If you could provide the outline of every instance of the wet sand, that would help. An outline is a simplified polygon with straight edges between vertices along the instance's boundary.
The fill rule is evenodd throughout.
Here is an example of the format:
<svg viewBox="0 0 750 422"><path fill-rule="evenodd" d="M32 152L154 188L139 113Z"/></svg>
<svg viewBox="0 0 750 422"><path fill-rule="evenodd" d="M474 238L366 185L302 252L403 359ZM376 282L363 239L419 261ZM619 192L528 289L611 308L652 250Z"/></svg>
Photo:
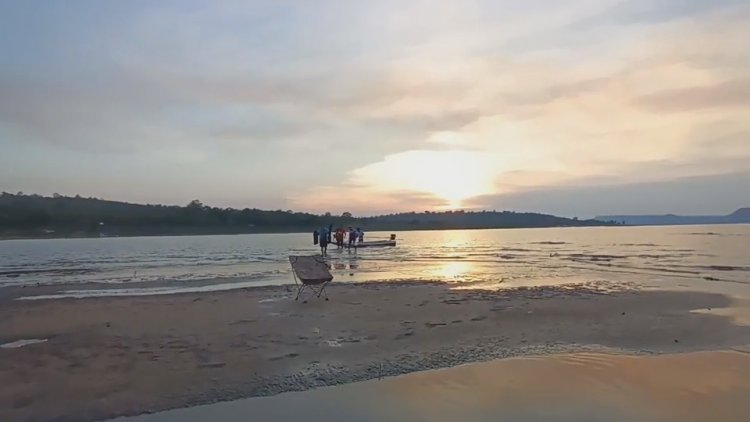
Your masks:
<svg viewBox="0 0 750 422"><path fill-rule="evenodd" d="M554 287L498 291L452 290L449 285L437 283L370 283L366 284L333 284L329 290L330 301L295 302L287 287L266 287L200 294L28 301L0 300L0 344L26 339L48 339L40 343L0 351L0 420L93 420L257 396L265 396L505 357L581 351L610 351L645 354L740 348L750 345L750 327L737 324L730 318L710 310L732 306L730 298L714 293L618 290L606 292L594 285L572 288Z"/></svg>
<svg viewBox="0 0 750 422"><path fill-rule="evenodd" d="M351 384L181 409L124 419L120 422L191 422L214 420L243 422L248 420L318 422L334 420L379 421L402 421L425 420L440 422L471 421L576 421L701 422L710 420L743 422L750 420L750 353L718 351L652 356L633 356L586 353L504 359Z"/></svg>

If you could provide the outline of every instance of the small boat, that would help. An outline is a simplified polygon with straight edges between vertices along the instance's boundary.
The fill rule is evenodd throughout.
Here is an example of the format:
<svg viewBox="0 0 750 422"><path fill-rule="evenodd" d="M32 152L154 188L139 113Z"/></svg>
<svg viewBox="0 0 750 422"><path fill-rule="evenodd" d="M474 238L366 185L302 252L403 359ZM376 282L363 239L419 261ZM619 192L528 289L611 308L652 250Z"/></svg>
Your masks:
<svg viewBox="0 0 750 422"><path fill-rule="evenodd" d="M394 240L384 240L380 241L367 241L359 243L355 246L358 248L369 247L392 247L396 246L396 241Z"/></svg>

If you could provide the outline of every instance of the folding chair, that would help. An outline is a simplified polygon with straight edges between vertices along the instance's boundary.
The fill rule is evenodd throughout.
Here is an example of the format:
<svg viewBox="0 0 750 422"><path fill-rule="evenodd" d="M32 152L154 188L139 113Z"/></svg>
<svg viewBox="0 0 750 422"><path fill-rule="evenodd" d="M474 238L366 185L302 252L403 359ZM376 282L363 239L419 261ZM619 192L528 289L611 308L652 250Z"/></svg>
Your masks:
<svg viewBox="0 0 750 422"><path fill-rule="evenodd" d="M305 289L311 290L313 294L319 298L323 295L326 301L328 298L325 289L330 281L334 278L329 269L322 256L315 255L313 256L289 256L289 260L292 267L292 271L298 292L294 300L298 300ZM308 302L303 297L303 303Z"/></svg>

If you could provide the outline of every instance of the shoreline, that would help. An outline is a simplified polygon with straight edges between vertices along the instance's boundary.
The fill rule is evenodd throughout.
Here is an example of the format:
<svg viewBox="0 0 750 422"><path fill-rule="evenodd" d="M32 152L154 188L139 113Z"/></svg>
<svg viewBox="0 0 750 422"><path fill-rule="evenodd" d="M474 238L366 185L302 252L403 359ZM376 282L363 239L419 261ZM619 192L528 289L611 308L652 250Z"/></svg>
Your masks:
<svg viewBox="0 0 750 422"><path fill-rule="evenodd" d="M311 234L310 230L299 228L287 230L278 230L243 232L217 232L173 233L109 235L101 236L97 234L89 234L58 236L6 236L0 235L0 241L11 240L44 240L77 239L122 238L178 237L203 236L229 236L263 234ZM379 228L367 228L367 233L381 233L424 231L481 230L504 230L527 229L572 228L619 227L643 227L645 226L614 224L608 224L602 221L602 224L582 225L521 226L499 227L456 227L416 228L387 229ZM750 223L718 223L708 225L746 224Z"/></svg>
<svg viewBox="0 0 750 422"><path fill-rule="evenodd" d="M438 282L373 282L354 284L333 284L329 289L330 301L312 299L307 303L295 302L288 286L265 286L206 293L184 293L162 296L117 297L31 301L4 301L0 310L0 344L26 339L47 339L43 342L14 349L0 349L0 374L7 382L0 386L0 419L21 420L96 420L243 398L271 395L508 357L587 351L636 354L653 354L725 349L750 346L750 327L733 324L729 317L695 310L730 307L730 298L720 294L693 292L622 290L608 291L584 286L524 288L498 291L451 289L451 285Z"/></svg>
<svg viewBox="0 0 750 422"><path fill-rule="evenodd" d="M602 224L582 225L525 226L499 227L458 227L442 228L404 228L398 229L368 228L368 232L387 232L437 231L468 230L504 230L527 229L572 228L596 228L600 227L617 228L662 227L720 226L741 225L750 225L750 222L724 222L702 223L668 224L608 224L602 221ZM278 230L243 232L217 232L173 233L106 235L90 234L55 236L12 236L0 235L0 241L25 240L46 240L79 239L118 238L136 238L169 237L212 236L230 236L264 234L309 234L310 230L296 229L290 230Z"/></svg>

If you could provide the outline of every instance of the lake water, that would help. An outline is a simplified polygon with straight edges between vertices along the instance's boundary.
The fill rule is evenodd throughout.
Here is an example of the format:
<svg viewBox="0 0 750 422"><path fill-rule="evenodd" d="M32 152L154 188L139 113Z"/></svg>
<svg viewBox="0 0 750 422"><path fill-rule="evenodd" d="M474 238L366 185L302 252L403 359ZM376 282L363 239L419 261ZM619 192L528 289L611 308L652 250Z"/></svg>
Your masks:
<svg viewBox="0 0 750 422"><path fill-rule="evenodd" d="M650 287L688 286L713 290L744 290L750 283L750 225L717 225L709 226L552 228L538 229L411 231L397 233L398 247L368 248L350 252L329 248L329 259L336 281L395 280L439 280L459 283L468 287L511 287L590 282L634 282ZM164 293L186 288L210 289L291 283L292 277L287 259L289 254L311 254L319 252L310 234L253 234L247 235L68 239L20 240L0 241L0 287L26 285L69 285L99 283L116 286L124 293ZM387 238L389 233L366 233L366 240ZM160 282L149 288L138 282ZM130 283L139 283L137 289L128 289Z"/></svg>
<svg viewBox="0 0 750 422"><path fill-rule="evenodd" d="M719 351L657 356L630 356L588 353L504 359L351 384L174 410L118 420L136 422L186 422L212 420L231 421L300 421L311 422L337 420L368 421L602 421L679 421L750 421L750 354L732 351Z"/></svg>

